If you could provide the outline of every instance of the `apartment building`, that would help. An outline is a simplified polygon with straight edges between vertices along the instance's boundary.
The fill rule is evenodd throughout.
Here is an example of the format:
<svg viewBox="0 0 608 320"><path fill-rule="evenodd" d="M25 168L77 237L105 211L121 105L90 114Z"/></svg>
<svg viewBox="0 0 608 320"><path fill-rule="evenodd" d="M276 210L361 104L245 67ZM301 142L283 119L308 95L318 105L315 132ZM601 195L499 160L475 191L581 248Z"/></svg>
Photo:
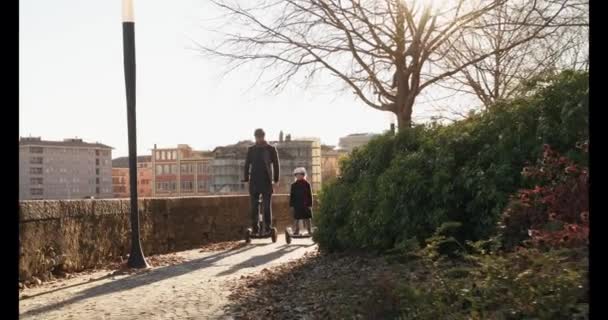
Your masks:
<svg viewBox="0 0 608 320"><path fill-rule="evenodd" d="M180 144L175 148L157 148L155 145L152 151L151 163L152 169L152 196L157 197L205 195L210 194L211 176L211 163L212 157L210 152L206 151L194 151L188 144Z"/></svg>
<svg viewBox="0 0 608 320"><path fill-rule="evenodd" d="M85 142L81 139L65 139L61 141L51 141L43 140L39 137L21 137L19 141L19 200L61 199L104 198L112 198L111 163L111 157L112 147L99 143L91 143Z"/></svg>
<svg viewBox="0 0 608 320"><path fill-rule="evenodd" d="M339 176L340 172L339 167L339 162L343 157L347 156L347 152L344 150L336 149L332 146L322 145L321 148L321 155L322 181L325 183Z"/></svg>
<svg viewBox="0 0 608 320"><path fill-rule="evenodd" d="M246 184L242 182L244 175L244 167L248 148L254 144L252 141L245 140L232 145L218 147L213 150L213 158L211 162L211 171L212 175L211 182L210 191L215 194L243 194L247 193Z"/></svg>
<svg viewBox="0 0 608 320"><path fill-rule="evenodd" d="M279 193L290 193L290 184L294 182L293 170L298 167L302 167L306 168L307 174L307 179L311 185L313 192L319 191L322 183L321 154L321 146L319 138L299 138L292 140L288 134L288 139L276 142L272 142L276 147L279 152L281 177L279 185Z"/></svg>
<svg viewBox="0 0 608 320"><path fill-rule="evenodd" d="M152 163L153 196L188 196L212 194L248 194L247 185L242 182L247 149L255 143L249 140L244 140L231 145L217 147L212 151L196 151L183 143L174 148L159 148L155 146L153 150ZM321 188L321 155L319 138L305 138L293 140L287 135L288 139L268 142L277 148L280 164L281 176L277 193L288 193L294 178L292 174L295 167L306 167L308 174L308 178L315 192Z"/></svg>
<svg viewBox="0 0 608 320"><path fill-rule="evenodd" d="M316 138L303 138L292 140L289 134L284 140L281 134L278 141L269 141L269 143L277 148L281 172L278 189L274 191L277 193L289 193L291 184L294 180L293 174L293 170L298 167L305 167L308 174L308 178L314 192L320 189L322 180L321 171L321 160L320 141ZM218 194L243 194L248 192L246 185L240 181L244 178L244 166L248 148L255 143L252 141L241 141L233 145L225 146L216 148L213 152L214 156L212 163L213 171L213 178L212 192Z"/></svg>
<svg viewBox="0 0 608 320"><path fill-rule="evenodd" d="M130 185L128 157L122 157L112 160L112 180L113 194L115 198L128 198L130 195ZM137 169L138 197L148 197L152 196L152 167L151 156L137 156Z"/></svg>
<svg viewBox="0 0 608 320"><path fill-rule="evenodd" d="M340 149L349 152L356 148L364 145L371 141L375 137L379 134L369 133L357 133L351 134L346 136L339 139L339 145Z"/></svg>

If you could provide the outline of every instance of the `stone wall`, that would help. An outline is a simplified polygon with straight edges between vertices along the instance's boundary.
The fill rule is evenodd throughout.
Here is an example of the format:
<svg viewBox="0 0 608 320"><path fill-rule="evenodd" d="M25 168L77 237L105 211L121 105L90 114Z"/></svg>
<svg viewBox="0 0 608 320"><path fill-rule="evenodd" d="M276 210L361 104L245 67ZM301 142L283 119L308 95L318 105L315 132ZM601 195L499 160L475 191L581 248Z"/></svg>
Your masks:
<svg viewBox="0 0 608 320"><path fill-rule="evenodd" d="M130 199L103 199L95 200L21 201L19 207L19 232L20 250L19 273L20 281L29 280L33 276L45 278L52 272L71 272L91 268L126 255L130 250ZM207 243L243 239L245 230L250 225L249 204L249 197L245 195L229 196L184 197L176 198L143 198L139 200L140 224L143 250L146 255L157 254L192 249ZM281 234L291 222L288 212L288 195L273 195L273 221ZM281 236L278 241L285 241Z"/></svg>

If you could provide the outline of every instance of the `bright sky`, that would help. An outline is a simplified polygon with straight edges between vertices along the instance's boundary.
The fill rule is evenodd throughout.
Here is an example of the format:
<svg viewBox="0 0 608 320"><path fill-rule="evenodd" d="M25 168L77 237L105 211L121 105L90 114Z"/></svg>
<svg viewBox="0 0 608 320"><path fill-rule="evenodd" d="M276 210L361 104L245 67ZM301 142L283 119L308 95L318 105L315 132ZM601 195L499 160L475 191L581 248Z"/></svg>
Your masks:
<svg viewBox="0 0 608 320"><path fill-rule="evenodd" d="M270 95L262 85L252 87L255 72L237 72L223 77L226 67L216 60L212 61L192 49L192 39L203 43L210 36L204 28L209 26L209 19L219 15L209 1L197 0L162 1L161 0L135 1L137 75L137 148L140 155L149 154L154 144L164 148L186 143L196 149L207 149L251 138L256 127L264 128L269 139L277 139L280 130L293 136L320 137L323 143L336 145L340 136L358 132L379 132L388 129L390 116L367 107L350 92L323 91L318 89L304 90L288 86L281 94ZM59 140L70 137L78 137L91 142L97 141L114 147L113 157L128 155L125 93L122 54L121 1L65 0L20 0L20 136L40 136L46 140ZM425 111L418 108L417 113Z"/></svg>

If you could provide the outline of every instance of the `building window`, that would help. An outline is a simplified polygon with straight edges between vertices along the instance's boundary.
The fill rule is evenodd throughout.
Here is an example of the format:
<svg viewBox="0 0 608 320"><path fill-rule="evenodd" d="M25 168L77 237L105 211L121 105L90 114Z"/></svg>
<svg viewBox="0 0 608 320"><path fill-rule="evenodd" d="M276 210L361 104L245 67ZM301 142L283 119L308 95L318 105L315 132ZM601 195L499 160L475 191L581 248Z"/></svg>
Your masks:
<svg viewBox="0 0 608 320"><path fill-rule="evenodd" d="M176 164L172 164L171 167L171 174L177 174L177 166Z"/></svg>
<svg viewBox="0 0 608 320"><path fill-rule="evenodd" d="M98 166L100 165L100 160L97 158L95 161L95 165Z"/></svg>
<svg viewBox="0 0 608 320"><path fill-rule="evenodd" d="M181 168L180 169L182 174L185 173L189 174L193 173L193 169L194 169L192 164L181 164Z"/></svg>
<svg viewBox="0 0 608 320"><path fill-rule="evenodd" d="M100 194L100 187L96 187L96 194Z"/></svg>
<svg viewBox="0 0 608 320"><path fill-rule="evenodd" d="M181 181L181 187L182 191L187 192L191 192L193 189L193 181Z"/></svg>
<svg viewBox="0 0 608 320"><path fill-rule="evenodd" d="M155 151L155 160L160 160L160 151Z"/></svg>
<svg viewBox="0 0 608 320"><path fill-rule="evenodd" d="M96 180L96 184L99 184L100 182L100 180L97 176Z"/></svg>
<svg viewBox="0 0 608 320"><path fill-rule="evenodd" d="M174 181L172 182L158 182L156 183L157 189L158 192L162 192L175 191L176 189L176 182Z"/></svg>
<svg viewBox="0 0 608 320"><path fill-rule="evenodd" d="M166 165L163 165L163 174L169 174L170 172L170 166L168 164L164 164Z"/></svg>
<svg viewBox="0 0 608 320"><path fill-rule="evenodd" d="M161 151L161 160L167 160L166 157L166 151Z"/></svg>
<svg viewBox="0 0 608 320"><path fill-rule="evenodd" d="M43 189L41 188L31 188L30 191L31 195L43 195Z"/></svg>
<svg viewBox="0 0 608 320"><path fill-rule="evenodd" d="M43 158L41 157L32 157L30 160L30 164L42 164L43 162Z"/></svg>
<svg viewBox="0 0 608 320"><path fill-rule="evenodd" d="M34 153L39 154L43 153L43 148L41 147L31 147L29 148L30 152L30 153Z"/></svg>
<svg viewBox="0 0 608 320"><path fill-rule="evenodd" d="M96 175L100 175L100 169L98 168L94 169L96 170Z"/></svg>
<svg viewBox="0 0 608 320"><path fill-rule="evenodd" d="M43 178L30 178L30 184L35 185L39 185L43 184Z"/></svg>
<svg viewBox="0 0 608 320"><path fill-rule="evenodd" d="M172 151L172 159L175 160L177 159L177 152L176 151Z"/></svg>
<svg viewBox="0 0 608 320"><path fill-rule="evenodd" d="M95 150L95 155L98 156L100 155L100 151L99 150Z"/></svg>
<svg viewBox="0 0 608 320"><path fill-rule="evenodd" d="M41 174L43 173L43 169L40 167L31 167L30 170L30 174Z"/></svg>
<svg viewBox="0 0 608 320"><path fill-rule="evenodd" d="M156 175L161 175L163 171L162 169L162 165L156 165Z"/></svg>

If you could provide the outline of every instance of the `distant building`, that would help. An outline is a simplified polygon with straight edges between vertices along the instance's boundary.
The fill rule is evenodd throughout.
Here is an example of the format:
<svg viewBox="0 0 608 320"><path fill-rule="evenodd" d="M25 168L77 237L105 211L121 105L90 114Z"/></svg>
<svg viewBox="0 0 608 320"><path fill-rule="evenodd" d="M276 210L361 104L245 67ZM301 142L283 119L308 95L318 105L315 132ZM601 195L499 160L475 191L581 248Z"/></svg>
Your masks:
<svg viewBox="0 0 608 320"><path fill-rule="evenodd" d="M347 152L351 152L355 148L362 146L366 144L375 137L379 134L367 133L357 133L355 134L351 134L347 136L343 137L339 139L339 145L340 149L344 150Z"/></svg>
<svg viewBox="0 0 608 320"><path fill-rule="evenodd" d="M280 172L279 185L275 193L289 193L291 184L294 181L293 170L298 167L305 167L307 171L308 177L307 178L311 184L313 191L318 191L321 186L321 158L320 143L318 139L314 138L303 138L292 140L289 133L283 141L280 136L279 141L269 141L268 143L276 147L280 165ZM219 147L214 150L213 169L213 192L223 194L246 193L248 192L246 185L240 181L244 178L244 166L248 148L255 143L252 141L242 141L236 144L223 147Z"/></svg>
<svg viewBox="0 0 608 320"><path fill-rule="evenodd" d="M211 163L212 157L210 152L204 151L195 151L189 146L185 144L180 144L175 148L166 148L160 149L155 146L152 152L152 196L156 197L171 196L182 196L205 195L210 194L211 176Z"/></svg>
<svg viewBox="0 0 608 320"><path fill-rule="evenodd" d="M126 198L130 196L130 185L128 157L122 157L112 160L112 180L113 194L115 198ZM152 196L152 169L151 156L137 156L137 167L138 197L148 197Z"/></svg>
<svg viewBox="0 0 608 320"><path fill-rule="evenodd" d="M322 177L322 181L325 183L335 178L340 175L339 166L339 161L348 154L345 150L336 149L332 146L322 145L321 148L321 159Z"/></svg>
<svg viewBox="0 0 608 320"><path fill-rule="evenodd" d="M255 142L248 140L231 145L216 147L213 151L194 151L187 145L180 145L176 148L162 149L154 148L152 164L154 169L152 196L179 196L213 194L248 194L247 185L241 181L244 179L244 168L247 150ZM307 138L291 140L291 136L287 135L285 140L268 142L277 148L280 164L281 176L277 193L288 193L294 178L292 174L295 167L306 167L308 174L308 178L315 192L321 187L321 155L319 139Z"/></svg>
<svg viewBox="0 0 608 320"><path fill-rule="evenodd" d="M112 171L111 157L112 147L98 143L87 143L80 139L65 139L61 141L49 141L43 140L39 137L21 137L19 141L19 200L56 199L108 198L112 197Z"/></svg>
<svg viewBox="0 0 608 320"><path fill-rule="evenodd" d="M309 181L314 192L320 191L322 180L321 145L318 138L301 138L293 139L288 135L289 138L282 142L269 142L275 145L279 153L280 167L281 175L278 193L289 193L291 184L294 181L293 170L298 167L302 167L306 168L307 174L307 180Z"/></svg>
<svg viewBox="0 0 608 320"><path fill-rule="evenodd" d="M213 194L240 194L247 193L246 184L241 181L244 179L244 167L248 148L254 144L252 141L245 140L232 145L218 147L213 150L213 158L211 166L212 180L210 189Z"/></svg>

